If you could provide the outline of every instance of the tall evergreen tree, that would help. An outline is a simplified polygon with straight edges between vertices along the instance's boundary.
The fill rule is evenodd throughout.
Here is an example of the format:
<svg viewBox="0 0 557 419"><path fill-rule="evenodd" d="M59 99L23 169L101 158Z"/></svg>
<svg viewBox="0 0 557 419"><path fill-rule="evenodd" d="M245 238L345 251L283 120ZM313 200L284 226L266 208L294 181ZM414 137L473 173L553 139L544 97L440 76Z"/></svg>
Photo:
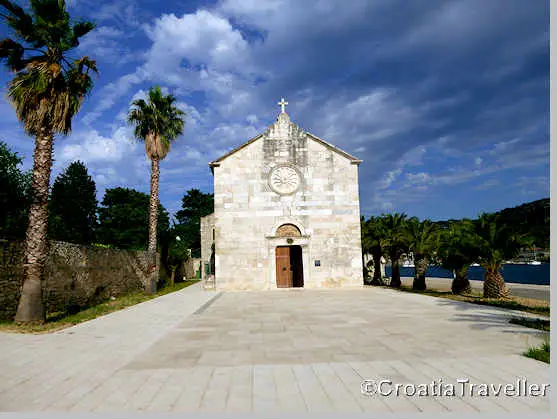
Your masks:
<svg viewBox="0 0 557 419"><path fill-rule="evenodd" d="M99 217L98 238L102 243L123 249L143 250L147 248L149 233L148 235L149 208L150 198L147 194L131 189L118 187L106 190L99 211ZM162 237L169 228L169 218L168 213L159 203L158 220L158 237Z"/></svg>
<svg viewBox="0 0 557 419"><path fill-rule="evenodd" d="M182 199L182 209L177 212L176 216L178 223L175 227L175 231L180 237L182 241L187 247L191 249L194 256L198 256L201 247L200 228L200 218L210 214L214 212L214 201L213 194L209 193L204 193L197 189L189 189Z"/></svg>
<svg viewBox="0 0 557 419"><path fill-rule="evenodd" d="M84 163L79 160L70 164L55 180L52 189L49 205L49 217L50 237L55 240L84 244L88 244L93 241L97 222L97 204L95 183L90 176Z"/></svg>
<svg viewBox="0 0 557 419"><path fill-rule="evenodd" d="M25 233L30 202L30 198L31 172L26 173L21 170L20 166L22 162L22 158L15 153L11 151L5 143L0 141L0 237L5 238L23 238Z"/></svg>

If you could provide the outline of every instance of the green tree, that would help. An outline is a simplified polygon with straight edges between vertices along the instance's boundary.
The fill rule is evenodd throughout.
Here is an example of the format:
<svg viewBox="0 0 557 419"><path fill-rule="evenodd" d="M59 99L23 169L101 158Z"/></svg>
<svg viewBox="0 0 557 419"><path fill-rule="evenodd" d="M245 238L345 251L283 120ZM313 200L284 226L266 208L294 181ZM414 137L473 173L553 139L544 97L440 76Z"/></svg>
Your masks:
<svg viewBox="0 0 557 419"><path fill-rule="evenodd" d="M17 153L11 151L5 143L0 141L0 237L9 238L20 238L24 237L25 233L30 202L29 191L30 193L31 176L31 172L24 173L19 166L22 164L22 158L17 155Z"/></svg>
<svg viewBox="0 0 557 419"><path fill-rule="evenodd" d="M95 183L90 176L84 163L80 161L71 163L55 180L52 189L49 205L49 217L50 237L55 240L84 244L89 244L93 242L97 221L97 204Z"/></svg>
<svg viewBox="0 0 557 419"><path fill-rule="evenodd" d="M474 224L467 219L456 221L452 221L448 223L448 227L441 232L440 238L441 244L437 255L442 267L453 272L454 278L452 282L451 289L453 294L460 294L470 292L471 288L469 280L467 276L467 271L471 264L476 262L479 258L477 245L478 239L475 235L474 230Z"/></svg>
<svg viewBox="0 0 557 419"><path fill-rule="evenodd" d="M148 242L148 229L150 196L146 194L132 189L118 187L106 190L99 211L98 239L104 244L123 249L144 250ZM169 217L167 212L159 203L157 220L159 236L164 236L169 227Z"/></svg>
<svg viewBox="0 0 557 419"><path fill-rule="evenodd" d="M80 108L84 98L91 90L93 83L90 72L97 72L95 62L86 56L73 60L69 56L70 52L79 45L79 39L94 28L94 24L88 21L71 22L64 0L30 0L30 14L12 1L0 0L0 15L13 33L13 37L0 41L0 58L15 75L9 83L8 98L14 106L17 117L23 124L25 131L36 139L31 191L31 202L27 230L24 280L15 320L19 322L44 322L45 314L42 296L42 282L44 275L44 266L47 254L46 239L48 224L48 196L52 159L53 142L56 134L68 134L71 130L72 119Z"/></svg>
<svg viewBox="0 0 557 419"><path fill-rule="evenodd" d="M182 241L188 248L192 249L192 255L199 256L201 244L200 233L200 218L210 214L214 212L214 201L213 194L209 193L204 193L197 189L189 189L182 199L182 209L176 213L176 218L179 222L175 227L177 234L181 237Z"/></svg>
<svg viewBox="0 0 557 419"><path fill-rule="evenodd" d="M386 233L383 225L383 221L382 217L375 217L371 216L367 221L362 221L362 242L363 254L372 254L373 269L374 267L373 277L370 283L372 285L384 285L381 275L381 259L386 250Z"/></svg>
<svg viewBox="0 0 557 419"><path fill-rule="evenodd" d="M390 286L396 288L400 288L401 284L400 273L400 259L403 254L408 252L408 239L406 226L407 220L407 215L403 213L390 213L392 214L382 215L383 221L382 223L385 234L384 239L385 248L392 265L392 272Z"/></svg>
<svg viewBox="0 0 557 419"><path fill-rule="evenodd" d="M426 290L426 272L430 261L438 249L439 243L439 231L437 225L428 220L420 222L416 217L412 217L407 222L406 231L407 229L408 250L413 252L414 257L415 273L413 283L413 290Z"/></svg>
<svg viewBox="0 0 557 419"><path fill-rule="evenodd" d="M531 239L533 246L546 248L550 247L550 198L545 198L520 205L516 207L504 209L498 213L500 216L500 223L523 235L528 235Z"/></svg>
<svg viewBox="0 0 557 419"><path fill-rule="evenodd" d="M137 139L144 142L147 156L151 161L151 183L149 221L149 241L148 250L155 256L157 249L157 219L159 200L160 161L164 159L169 151L171 143L183 132L184 125L183 112L175 106L176 99L172 94L164 95L159 86L149 89L147 100L139 99L132 102L132 107L128 116L128 123L134 126L134 134ZM151 278L151 285L146 289L147 293L156 291L156 278Z"/></svg>
<svg viewBox="0 0 557 419"><path fill-rule="evenodd" d="M183 241L180 236L175 236L175 240L171 241L169 245L167 256L167 264L169 267L171 272L170 281L170 285L173 285L175 281L175 275L176 271L191 255L190 249L187 246Z"/></svg>
<svg viewBox="0 0 557 419"><path fill-rule="evenodd" d="M511 259L517 255L521 247L528 245L529 241L528 237L515 231L501 222L500 215L482 213L475 223L475 233L477 237L479 260L480 265L486 270L484 277L484 286L483 293L485 298L500 298L508 296L508 291L505 285L504 278L500 271L505 260Z"/></svg>

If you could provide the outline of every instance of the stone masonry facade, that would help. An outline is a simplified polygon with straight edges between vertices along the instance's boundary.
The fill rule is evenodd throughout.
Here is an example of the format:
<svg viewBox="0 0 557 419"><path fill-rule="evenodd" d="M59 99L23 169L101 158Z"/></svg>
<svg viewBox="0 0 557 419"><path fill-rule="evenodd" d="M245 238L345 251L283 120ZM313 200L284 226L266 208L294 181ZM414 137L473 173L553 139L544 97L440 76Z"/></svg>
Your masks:
<svg viewBox="0 0 557 419"><path fill-rule="evenodd" d="M215 281L217 289L276 289L276 246L301 246L304 288L359 286L363 284L358 177L358 166L361 161L300 128L291 122L287 112L281 112L273 125L265 132L224 156L210 163L214 176L215 212L201 221L202 248L202 265L207 264L210 253L210 229L215 228ZM299 233L289 238L277 233L277 229L285 224L296 226Z"/></svg>
<svg viewBox="0 0 557 419"><path fill-rule="evenodd" d="M215 226L215 217L214 213L207 216L201 218L200 223L201 245L201 277L205 284L206 283L210 274L212 246L214 242Z"/></svg>
<svg viewBox="0 0 557 419"><path fill-rule="evenodd" d="M148 253L143 251L130 251L92 247L54 241L49 243L49 253L46 264L43 296L47 312L68 311L80 309L103 301L112 296L116 296L145 288L149 263ZM15 316L23 278L24 247L22 242L10 241L1 241L0 246L0 320L11 320Z"/></svg>

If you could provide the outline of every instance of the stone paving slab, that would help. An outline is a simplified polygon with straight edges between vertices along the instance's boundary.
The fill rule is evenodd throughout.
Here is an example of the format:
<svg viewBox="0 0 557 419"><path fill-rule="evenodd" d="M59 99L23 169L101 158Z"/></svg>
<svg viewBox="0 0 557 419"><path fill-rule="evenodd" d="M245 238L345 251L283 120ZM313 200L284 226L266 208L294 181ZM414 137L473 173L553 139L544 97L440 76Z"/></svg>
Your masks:
<svg viewBox="0 0 557 419"><path fill-rule="evenodd" d="M283 290L260 292L205 292L197 285L49 335L24 335L0 333L0 411L82 411L223 412L318 411L348 412L549 411L549 397L463 396L448 397L400 395L361 395L362 380L391 380L392 386L408 384L455 383L458 378L467 378L474 384L508 384L526 378L531 385L549 383L549 369L547 365L520 355L527 347L542 342L543 334L535 330L507 323L513 312L385 289L369 288L354 290Z"/></svg>

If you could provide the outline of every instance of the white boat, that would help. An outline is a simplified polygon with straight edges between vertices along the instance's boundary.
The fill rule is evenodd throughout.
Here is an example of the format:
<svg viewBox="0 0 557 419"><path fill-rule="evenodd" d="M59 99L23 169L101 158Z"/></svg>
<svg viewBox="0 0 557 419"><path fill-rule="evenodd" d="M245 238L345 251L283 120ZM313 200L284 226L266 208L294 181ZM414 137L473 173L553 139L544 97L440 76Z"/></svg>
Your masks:
<svg viewBox="0 0 557 419"><path fill-rule="evenodd" d="M541 262L536 260L528 262L529 265L541 265Z"/></svg>
<svg viewBox="0 0 557 419"><path fill-rule="evenodd" d="M469 266L481 266L477 263L473 263Z"/></svg>
<svg viewBox="0 0 557 419"><path fill-rule="evenodd" d="M413 267L411 268L415 267L414 263L413 263L410 261L404 261L401 265L401 267Z"/></svg>

